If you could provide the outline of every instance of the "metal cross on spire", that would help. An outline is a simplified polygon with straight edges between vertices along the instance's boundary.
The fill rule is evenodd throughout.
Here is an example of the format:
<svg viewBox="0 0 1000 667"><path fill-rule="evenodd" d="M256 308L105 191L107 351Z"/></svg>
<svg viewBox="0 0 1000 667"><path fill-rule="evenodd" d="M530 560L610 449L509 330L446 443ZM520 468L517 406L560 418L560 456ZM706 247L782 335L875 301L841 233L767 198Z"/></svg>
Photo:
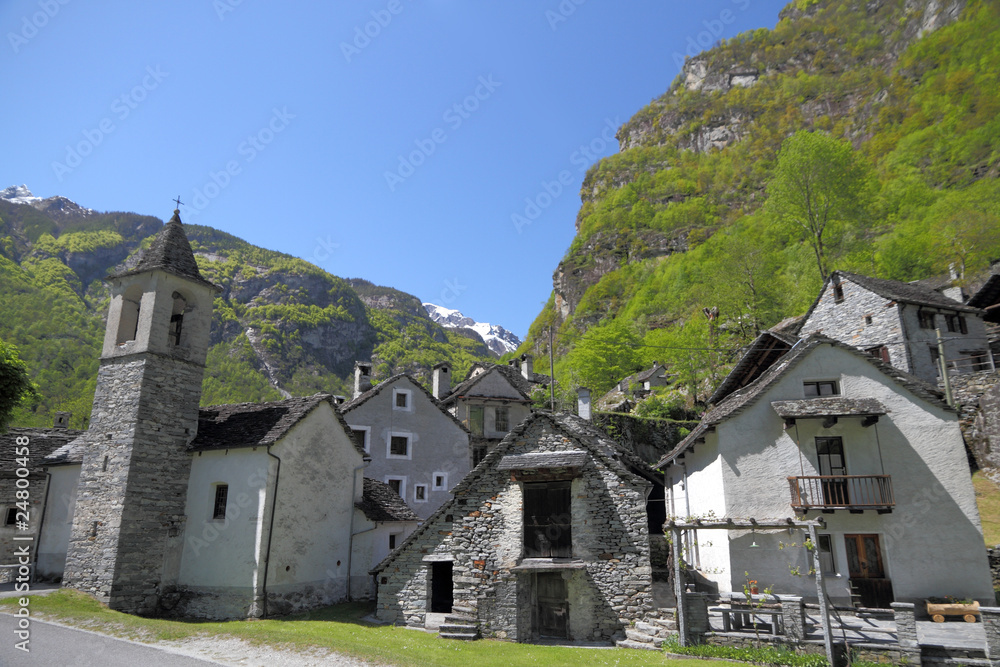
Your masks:
<svg viewBox="0 0 1000 667"><path fill-rule="evenodd" d="M183 202L182 203L178 194L178 197L174 200L176 204L176 207L179 211L179 206L184 203Z"/></svg>

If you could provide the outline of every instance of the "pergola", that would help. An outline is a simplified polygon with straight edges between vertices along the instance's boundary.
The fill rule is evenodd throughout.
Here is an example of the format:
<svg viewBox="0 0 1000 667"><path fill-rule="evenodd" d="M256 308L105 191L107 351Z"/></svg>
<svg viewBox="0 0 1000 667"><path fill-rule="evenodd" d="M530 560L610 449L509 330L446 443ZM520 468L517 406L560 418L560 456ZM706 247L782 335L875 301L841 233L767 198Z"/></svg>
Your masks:
<svg viewBox="0 0 1000 667"><path fill-rule="evenodd" d="M710 520L692 519L684 521L668 520L663 527L670 530L673 542L672 557L679 637L679 641L682 646L688 645L688 621L685 608L685 588L682 578L680 548L684 532L690 530L775 529L799 528L808 530L810 540L814 546L812 552L822 630L827 658L830 665L834 665L832 638L829 610L827 606L827 598L820 560L817 529L827 527L822 517L810 520L786 518L778 519L740 519L724 518Z"/></svg>

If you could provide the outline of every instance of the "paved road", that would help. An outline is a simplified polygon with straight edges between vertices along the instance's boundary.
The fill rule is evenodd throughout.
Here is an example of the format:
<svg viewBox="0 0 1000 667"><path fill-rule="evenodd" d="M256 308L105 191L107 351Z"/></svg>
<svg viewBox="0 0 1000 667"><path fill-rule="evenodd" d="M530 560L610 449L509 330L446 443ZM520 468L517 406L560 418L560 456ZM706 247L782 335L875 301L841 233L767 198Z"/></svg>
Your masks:
<svg viewBox="0 0 1000 667"><path fill-rule="evenodd" d="M14 633L17 628L18 618L8 614L0 614L0 667L12 667L24 665L44 667L211 667L220 663L188 657L131 641L109 637L91 632L32 619L30 627L30 652L26 653L14 647L19 640Z"/></svg>

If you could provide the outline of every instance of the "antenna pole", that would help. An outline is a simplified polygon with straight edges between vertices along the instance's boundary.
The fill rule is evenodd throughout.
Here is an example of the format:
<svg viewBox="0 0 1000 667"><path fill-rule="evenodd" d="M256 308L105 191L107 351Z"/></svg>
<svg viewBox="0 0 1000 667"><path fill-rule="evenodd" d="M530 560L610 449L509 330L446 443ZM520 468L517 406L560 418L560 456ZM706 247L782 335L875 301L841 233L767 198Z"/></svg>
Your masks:
<svg viewBox="0 0 1000 667"><path fill-rule="evenodd" d="M551 324L548 328L549 343L550 381L550 408L554 413L555 409L554 387L555 379L553 357L553 333Z"/></svg>

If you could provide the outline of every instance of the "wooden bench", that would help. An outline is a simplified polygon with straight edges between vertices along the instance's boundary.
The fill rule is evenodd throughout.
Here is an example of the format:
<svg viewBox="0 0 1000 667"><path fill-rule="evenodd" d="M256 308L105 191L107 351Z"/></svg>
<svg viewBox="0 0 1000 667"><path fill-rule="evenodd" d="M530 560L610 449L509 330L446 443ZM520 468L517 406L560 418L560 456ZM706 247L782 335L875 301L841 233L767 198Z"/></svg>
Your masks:
<svg viewBox="0 0 1000 667"><path fill-rule="evenodd" d="M781 616L782 612L778 609L764 609L721 607L712 607L707 611L721 613L724 631L741 630L761 626L767 629L770 634L775 635L779 634L782 628Z"/></svg>

